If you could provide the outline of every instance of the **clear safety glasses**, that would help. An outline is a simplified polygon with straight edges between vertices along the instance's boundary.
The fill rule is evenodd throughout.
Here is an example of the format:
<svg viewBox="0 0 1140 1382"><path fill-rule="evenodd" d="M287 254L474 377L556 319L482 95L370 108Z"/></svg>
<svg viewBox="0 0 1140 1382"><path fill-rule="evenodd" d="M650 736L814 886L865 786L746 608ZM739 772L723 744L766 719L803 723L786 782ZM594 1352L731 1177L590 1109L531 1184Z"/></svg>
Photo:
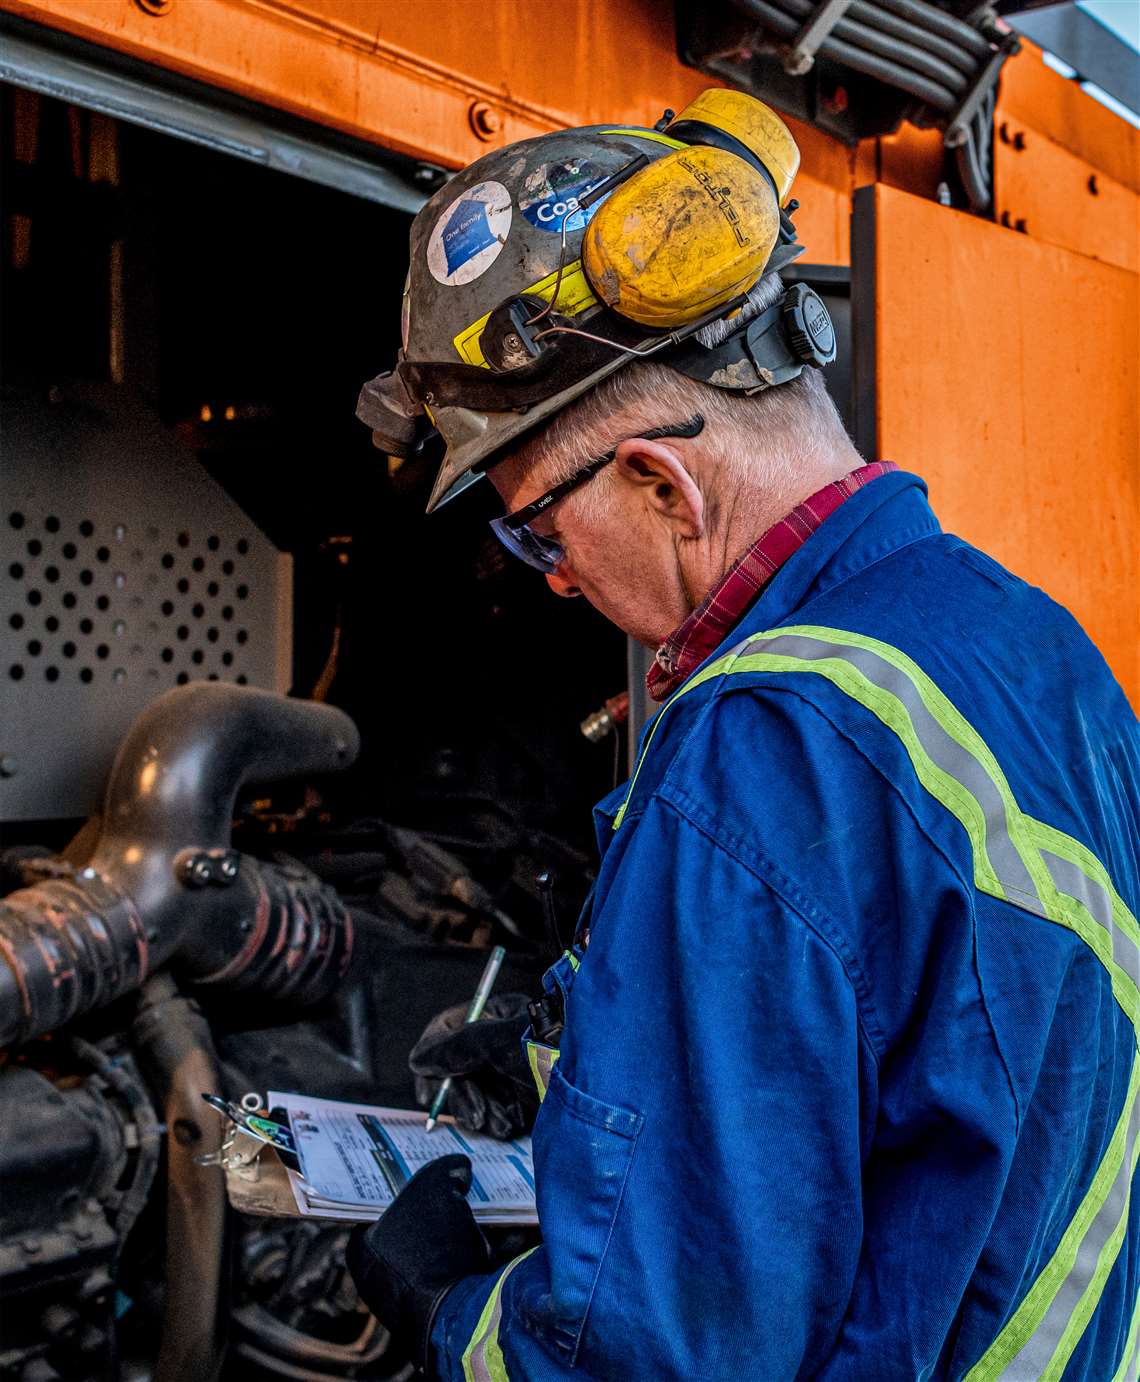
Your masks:
<svg viewBox="0 0 1140 1382"><path fill-rule="evenodd" d="M530 524L570 493L584 485L615 458L620 442L613 449L591 461L531 503L507 515L491 520L490 526L499 540L508 551L528 565L547 574L554 573L565 558L565 549L558 539L535 531ZM673 426L659 427L637 434L641 439L654 440L668 437L693 438L704 428L704 417L695 413L687 422Z"/></svg>

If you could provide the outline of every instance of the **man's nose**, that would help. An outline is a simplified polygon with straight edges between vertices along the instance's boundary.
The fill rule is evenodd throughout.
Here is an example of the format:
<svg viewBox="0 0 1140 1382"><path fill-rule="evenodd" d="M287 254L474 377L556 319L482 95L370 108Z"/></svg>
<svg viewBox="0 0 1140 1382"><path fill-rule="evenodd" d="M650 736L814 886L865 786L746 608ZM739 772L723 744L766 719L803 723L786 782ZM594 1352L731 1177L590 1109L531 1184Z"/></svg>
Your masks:
<svg viewBox="0 0 1140 1382"><path fill-rule="evenodd" d="M547 573L545 578L550 588L555 594L567 598L573 598L582 594L577 582L576 576L568 562L563 560L553 572Z"/></svg>

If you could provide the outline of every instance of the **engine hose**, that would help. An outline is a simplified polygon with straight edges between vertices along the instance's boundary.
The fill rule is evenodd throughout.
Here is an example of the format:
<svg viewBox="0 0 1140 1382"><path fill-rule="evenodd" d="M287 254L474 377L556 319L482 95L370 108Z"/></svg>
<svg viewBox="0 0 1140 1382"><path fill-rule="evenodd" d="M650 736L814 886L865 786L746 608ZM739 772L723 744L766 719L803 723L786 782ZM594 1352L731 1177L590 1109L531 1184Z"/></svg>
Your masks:
<svg viewBox="0 0 1140 1382"><path fill-rule="evenodd" d="M148 973L148 941L141 918L132 900L109 878L90 868L72 877L51 878L0 899L0 1048L58 1029L76 1017L108 1003L141 985Z"/></svg>
<svg viewBox="0 0 1140 1382"><path fill-rule="evenodd" d="M877 57L845 41L830 36L821 43L819 52L855 70L900 89L938 110L948 113L957 107L957 97L948 89L892 62ZM802 28L800 21L763 0L738 0L739 4L763 24L781 36L792 37Z"/></svg>
<svg viewBox="0 0 1140 1382"><path fill-rule="evenodd" d="M231 937L215 932L195 932L183 966L198 986L217 986L236 991L254 991L265 996L313 1003L328 995L344 975L353 951L352 916L333 890L297 862L270 864L243 858L240 867L256 880L258 898L241 924L245 940L236 951ZM211 956L222 962L209 969Z"/></svg>
<svg viewBox="0 0 1140 1382"><path fill-rule="evenodd" d="M937 7L922 0L874 0L880 7L917 24L952 43L958 43L984 61L990 54L990 46L987 40L974 28Z"/></svg>
<svg viewBox="0 0 1140 1382"><path fill-rule="evenodd" d="M159 1164L161 1151L161 1135L152 1105L142 1085L94 1044L74 1036L70 1042L71 1049L79 1059L89 1066L121 1097L128 1108L138 1137L137 1155L131 1183L116 1208L114 1225L117 1238L116 1260L121 1255L132 1228L145 1204Z"/></svg>
<svg viewBox="0 0 1140 1382"><path fill-rule="evenodd" d="M865 0L853 0L846 12L846 16L884 34L922 49L956 67L968 78L978 71L979 58L972 50L958 43L949 41L921 26L899 17L881 6Z"/></svg>
<svg viewBox="0 0 1140 1382"><path fill-rule="evenodd" d="M854 44L864 51L906 67L946 87L950 91L961 95L969 84L968 76L950 64L908 43L902 42L845 16L834 24L828 36ZM809 0L770 0L774 5L802 20L808 18L817 7ZM974 62L971 72L978 66Z"/></svg>
<svg viewBox="0 0 1140 1382"><path fill-rule="evenodd" d="M331 707L222 683L196 683L166 693L145 710L122 744L109 780L100 832L87 865L76 871L61 861L46 861L37 871L54 875L0 899L0 1049L52 1031L140 986L159 967L171 962L183 977L311 1002L326 996L344 973L352 951L352 919L330 890L300 866L263 865L228 850L235 797L243 783L343 768L355 758L360 740L351 719Z"/></svg>

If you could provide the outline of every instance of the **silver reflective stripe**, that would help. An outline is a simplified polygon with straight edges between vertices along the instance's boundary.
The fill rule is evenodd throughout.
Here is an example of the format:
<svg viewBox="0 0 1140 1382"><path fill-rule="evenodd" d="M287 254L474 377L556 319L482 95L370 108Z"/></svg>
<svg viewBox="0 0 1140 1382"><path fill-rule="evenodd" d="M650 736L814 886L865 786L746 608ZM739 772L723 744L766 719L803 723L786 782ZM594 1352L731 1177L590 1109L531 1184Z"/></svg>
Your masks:
<svg viewBox="0 0 1140 1382"><path fill-rule="evenodd" d="M498 1337L502 1314L502 1290L507 1277L537 1249L532 1248L512 1261L500 1275L489 1296L461 1360L465 1382L510 1382Z"/></svg>
<svg viewBox="0 0 1140 1382"><path fill-rule="evenodd" d="M485 1324L485 1335L473 1352L470 1360L470 1366L467 1376L474 1382L500 1382L502 1371L493 1372L490 1361L487 1355L488 1345L492 1339L496 1342L502 1314L502 1281L512 1268L508 1267L495 1288L495 1297L491 1314Z"/></svg>
<svg viewBox="0 0 1140 1382"><path fill-rule="evenodd" d="M1100 883L1091 878L1073 862L1042 848L1041 856L1058 891L1082 903L1097 923L1109 935L1114 960L1134 982L1140 984L1140 952L1131 938L1125 934L1115 922L1111 897Z"/></svg>
<svg viewBox="0 0 1140 1382"><path fill-rule="evenodd" d="M1119 1225L1122 1215L1128 1215L1130 1203L1129 1190L1133 1167L1133 1157L1137 1135L1140 1130L1140 1099L1136 1099L1129 1118L1124 1156L1107 1198L1083 1237L1075 1262L1051 1301L1045 1315L1018 1354L1008 1363L1000 1376L1010 1382L1033 1382L1041 1377L1052 1359L1080 1299L1093 1277L1101 1251Z"/></svg>
<svg viewBox="0 0 1140 1382"><path fill-rule="evenodd" d="M999 790L981 763L947 732L927 708L915 684L905 672L870 649L795 635L759 639L743 647L742 654L765 653L814 661L835 657L852 665L870 681L896 697L906 709L921 745L936 766L968 790L980 806L985 819L986 851L993 872L1018 905L1044 918L1046 911L1032 879L1010 836L1004 802Z"/></svg>

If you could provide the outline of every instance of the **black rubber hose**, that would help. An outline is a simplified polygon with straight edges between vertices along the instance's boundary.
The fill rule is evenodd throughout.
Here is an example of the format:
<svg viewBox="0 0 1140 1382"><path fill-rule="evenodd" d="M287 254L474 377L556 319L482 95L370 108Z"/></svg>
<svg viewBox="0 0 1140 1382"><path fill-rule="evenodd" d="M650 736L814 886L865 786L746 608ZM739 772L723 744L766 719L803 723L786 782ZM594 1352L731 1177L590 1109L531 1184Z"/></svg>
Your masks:
<svg viewBox="0 0 1140 1382"><path fill-rule="evenodd" d="M949 41L921 26L899 17L870 0L854 0L846 12L847 16L887 35L922 49L956 67L968 77L976 74L980 58L970 49L961 44Z"/></svg>
<svg viewBox="0 0 1140 1382"><path fill-rule="evenodd" d="M133 1226L145 1204L160 1161L161 1137L155 1112L141 1083L129 1075L123 1066L112 1061L98 1046L74 1036L69 1044L77 1057L92 1068L126 1103L138 1135L137 1155L132 1180L115 1212L115 1230L118 1241L116 1260L120 1257Z"/></svg>
<svg viewBox="0 0 1140 1382"><path fill-rule="evenodd" d="M820 46L821 53L858 71L902 90L940 111L951 112L959 104L957 96L945 87L898 65L868 53L845 41L828 36ZM793 37L802 26L799 20L763 0L738 0L748 13L781 36Z"/></svg>
<svg viewBox="0 0 1140 1382"><path fill-rule="evenodd" d="M882 8L890 11L902 18L918 24L950 42L960 44L982 60L990 56L990 45L984 37L969 25L924 0L873 0Z"/></svg>
<svg viewBox="0 0 1140 1382"><path fill-rule="evenodd" d="M910 44L894 39L867 26L853 21L845 15L835 23L824 43L833 38L851 43L867 52L904 66L960 95L965 92L969 84L967 75L936 57ZM816 7L811 0L770 0L773 4L802 21L811 15Z"/></svg>

